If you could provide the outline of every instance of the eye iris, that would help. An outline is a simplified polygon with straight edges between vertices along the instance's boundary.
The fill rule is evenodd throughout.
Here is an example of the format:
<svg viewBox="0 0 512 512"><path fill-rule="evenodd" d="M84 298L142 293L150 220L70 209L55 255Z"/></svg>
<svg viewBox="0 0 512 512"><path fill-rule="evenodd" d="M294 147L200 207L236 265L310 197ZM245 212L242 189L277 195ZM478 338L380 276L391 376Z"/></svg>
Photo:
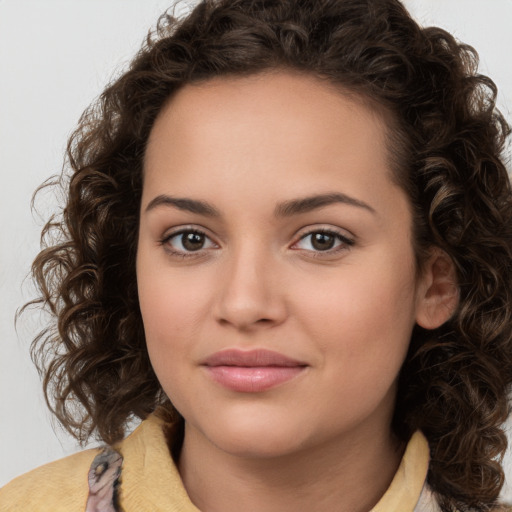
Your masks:
<svg viewBox="0 0 512 512"><path fill-rule="evenodd" d="M312 235L312 246L316 249L321 251L330 249L334 246L335 238L334 236L326 233L316 233Z"/></svg>
<svg viewBox="0 0 512 512"><path fill-rule="evenodd" d="M190 251L196 251L202 248L204 244L204 235L198 233L190 232L182 234L182 243L184 248Z"/></svg>

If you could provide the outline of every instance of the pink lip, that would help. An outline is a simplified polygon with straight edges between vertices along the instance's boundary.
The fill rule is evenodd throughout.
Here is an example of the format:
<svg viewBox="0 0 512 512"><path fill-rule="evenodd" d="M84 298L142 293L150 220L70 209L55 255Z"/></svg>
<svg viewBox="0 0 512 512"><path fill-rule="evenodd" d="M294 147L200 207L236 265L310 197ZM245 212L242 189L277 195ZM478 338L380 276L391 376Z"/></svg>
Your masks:
<svg viewBox="0 0 512 512"><path fill-rule="evenodd" d="M203 365L214 381L231 390L240 392L251 393L261 392L279 385L290 380L304 371L308 365L302 362L272 351L262 349L246 351L234 349L228 349L213 354L204 361Z"/></svg>

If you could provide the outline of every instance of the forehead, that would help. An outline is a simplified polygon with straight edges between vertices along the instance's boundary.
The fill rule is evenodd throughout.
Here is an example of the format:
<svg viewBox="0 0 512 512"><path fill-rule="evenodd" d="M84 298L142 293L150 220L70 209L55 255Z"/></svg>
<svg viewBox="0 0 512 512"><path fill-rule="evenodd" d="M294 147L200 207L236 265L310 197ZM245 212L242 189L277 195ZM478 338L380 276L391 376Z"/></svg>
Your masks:
<svg viewBox="0 0 512 512"><path fill-rule="evenodd" d="M383 181L391 181L386 144L386 119L361 99L312 76L280 71L244 77L219 77L200 84L186 85L170 99L159 114L149 138L145 159L145 188L155 185L170 188L194 189L198 194L210 194L213 188L219 198L227 182L231 186L239 181L263 191L261 181L266 181L269 186L268 194L282 194L307 195L314 186L320 194L333 184L332 178L343 178L342 191L358 195L373 188L377 193Z"/></svg>
<svg viewBox="0 0 512 512"><path fill-rule="evenodd" d="M216 143L229 138L238 143L243 135L248 142L252 141L270 146L283 142L285 137L290 142L300 142L300 137L316 141L323 137L325 150L330 138L342 135L348 144L363 133L368 134L376 142L385 142L388 120L383 108L378 110L374 104L362 96L347 91L331 83L313 76L291 71L276 70L243 77L217 77L198 84L187 84L174 93L162 109L150 134L146 155L146 164L152 157L154 152L162 149L162 143L169 148L178 149L179 141L206 143L210 140ZM277 134L281 134L278 140L273 137Z"/></svg>

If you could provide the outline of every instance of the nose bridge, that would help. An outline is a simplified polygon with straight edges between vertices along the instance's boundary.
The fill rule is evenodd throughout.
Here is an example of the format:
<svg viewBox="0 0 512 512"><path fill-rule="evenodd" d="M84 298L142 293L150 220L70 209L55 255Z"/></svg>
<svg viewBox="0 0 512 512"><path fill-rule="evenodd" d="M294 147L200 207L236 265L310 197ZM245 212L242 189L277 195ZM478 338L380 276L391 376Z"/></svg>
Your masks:
<svg viewBox="0 0 512 512"><path fill-rule="evenodd" d="M263 244L248 238L234 246L226 258L221 278L220 292L218 296L218 318L221 322L231 324L239 328L246 328L258 324L278 323L283 320L285 313L284 301L276 279L278 262L275 254Z"/></svg>

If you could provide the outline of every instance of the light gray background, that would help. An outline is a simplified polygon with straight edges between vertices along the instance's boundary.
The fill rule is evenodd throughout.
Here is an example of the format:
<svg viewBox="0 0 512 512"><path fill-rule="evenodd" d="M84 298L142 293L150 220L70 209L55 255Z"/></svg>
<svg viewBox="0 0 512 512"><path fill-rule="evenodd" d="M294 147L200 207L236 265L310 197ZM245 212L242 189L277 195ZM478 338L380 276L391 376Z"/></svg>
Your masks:
<svg viewBox="0 0 512 512"><path fill-rule="evenodd" d="M17 308L34 295L31 283L26 278L31 262L37 253L42 219L29 211L32 192L44 179L60 171L67 138L85 107L100 93L107 81L125 66L161 13L171 5L171 0L0 0L0 354L0 486L25 471L78 450L76 443L52 422L43 400L39 379L28 355L31 337L41 324L40 314L25 314L15 331L14 316ZM494 79L500 89L499 106L512 123L512 59L509 52L512 47L512 0L405 0L405 4L422 25L441 25L463 41L475 46L481 57L481 71ZM506 462L508 481L503 495L512 500L512 458L509 453ZM43 219L52 211L52 198L48 197L48 204L39 203Z"/></svg>

